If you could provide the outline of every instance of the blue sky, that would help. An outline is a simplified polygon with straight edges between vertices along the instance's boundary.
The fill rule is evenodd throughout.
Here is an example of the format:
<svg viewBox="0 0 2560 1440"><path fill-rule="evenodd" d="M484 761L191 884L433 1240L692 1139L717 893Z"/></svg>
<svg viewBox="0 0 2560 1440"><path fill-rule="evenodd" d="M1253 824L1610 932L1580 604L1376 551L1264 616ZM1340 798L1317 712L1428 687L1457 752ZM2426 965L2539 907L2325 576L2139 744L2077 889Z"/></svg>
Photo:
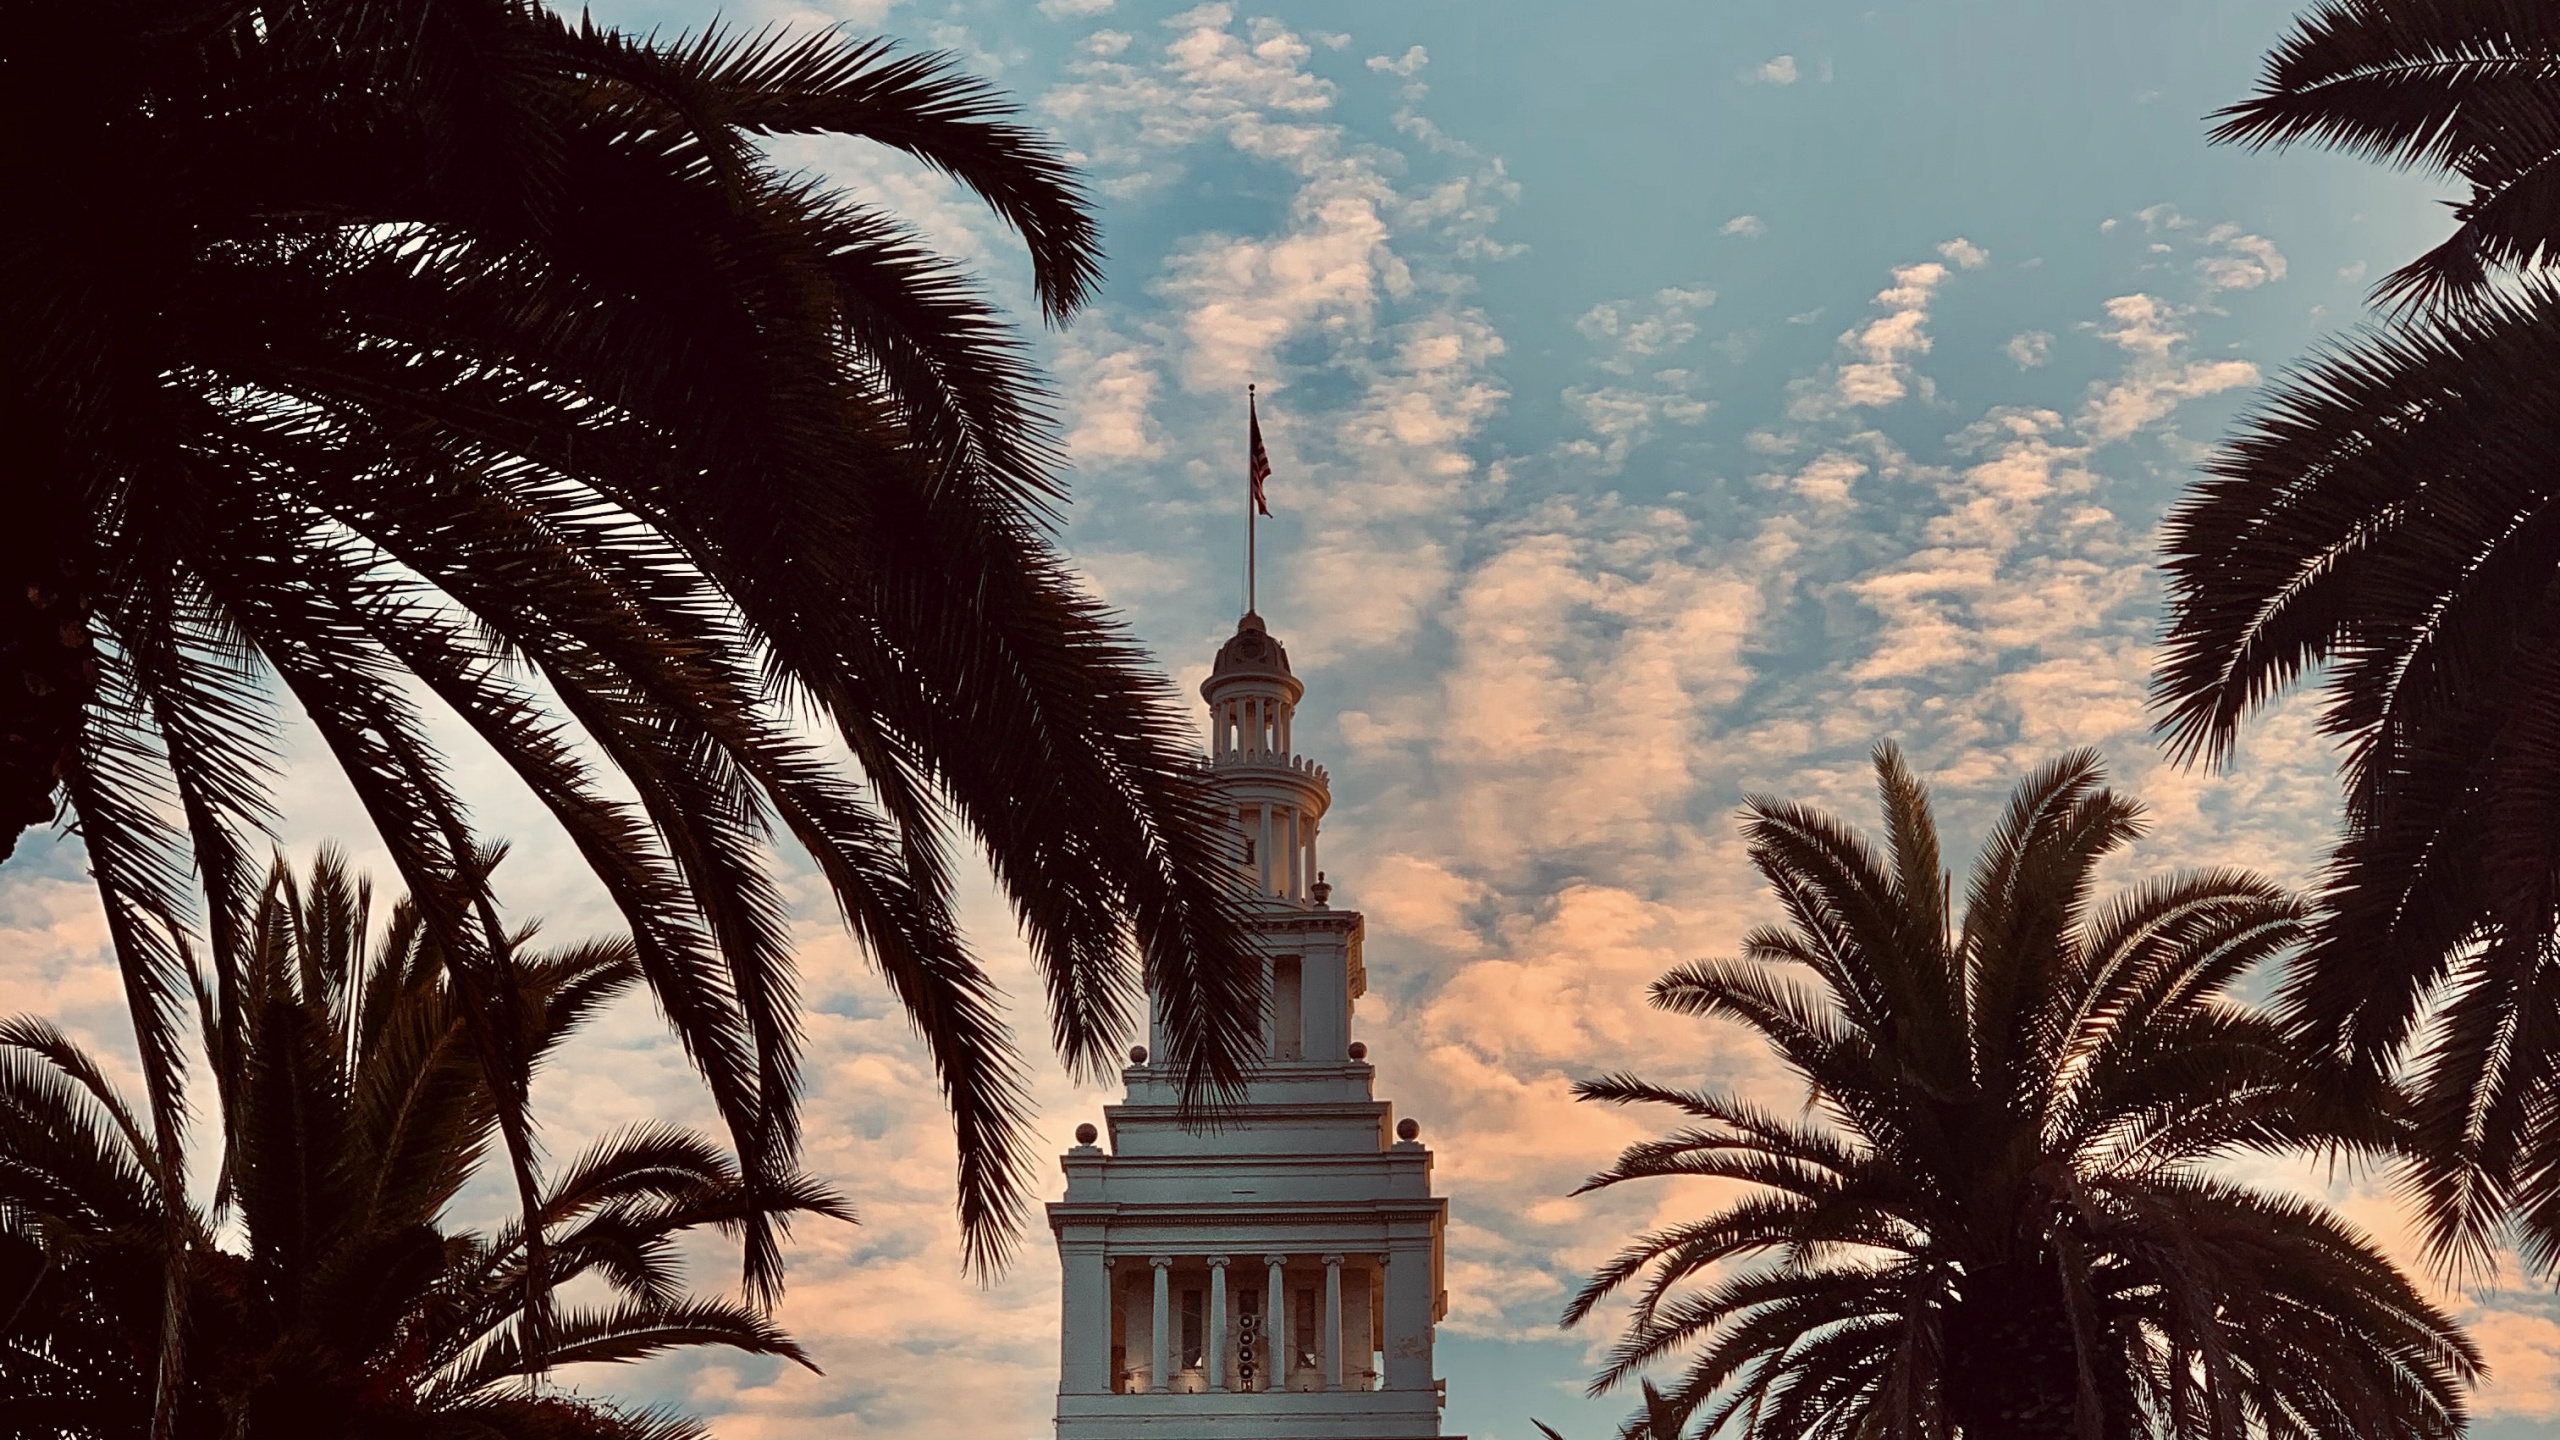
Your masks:
<svg viewBox="0 0 2560 1440"><path fill-rule="evenodd" d="M1195 683L1237 611L1244 383L1259 382L1275 466L1261 605L1310 686L1298 737L1335 777L1326 865L1369 922L1373 992L1359 1017L1388 1097L1423 1122L1452 1205L1453 1312L1441 1346L1452 1434L1527 1440L1531 1413L1580 1436L1604 1435L1623 1405L1576 1398L1600 1333L1558 1335L1552 1321L1572 1283L1631 1229L1698 1207L1698 1193L1561 1198L1642 1124L1576 1109L1565 1085L1603 1067L1784 1089L1738 1037L1646 1013L1640 988L1670 963L1724 951L1763 912L1730 827L1745 790L1816 799L1867 824L1866 749L1892 736L1935 778L1959 850L2023 770L2070 744L2098 744L2159 823L2122 872L2234 863L2301 880L2335 814L2329 752L2298 705L2257 726L2227 778L2170 768L2145 736L2140 694L2159 612L2149 564L2156 523L2260 381L2362 316L2364 287L2443 231L2432 187L2335 157L2209 150L2203 115L2243 94L2290 6L2157 0L1526 4L1481 0L1213 5L750 0L733 20L848 24L959 52L1086 160L1111 256L1103 300L1045 347L1076 472L1067 546L1182 681ZM858 1231L804 1232L787 1314L829 1374L689 1358L611 1380L701 1411L724 1437L1044 1435L1055 1361L1055 1262L1036 1228L1011 1275L983 1291L960 1279L949 1221L948 1142L911 1042L811 892L812 1158L864 1211ZM12 997L119 1045L97 921L70 854L37 846L0 876L0 977ZM546 1081L557 1151L622 1118L702 1114L679 1059L638 1009L581 1043ZM906 213L1018 303L1023 277L1003 235L933 177L855 145L795 142L778 152ZM2509 1287L2462 1299L2495 1363L2482 1435L2536 1434L2560 1414L2560 1323L2512 1276ZM512 900L566 935L610 920L534 807L456 739L487 787L482 816L517 841ZM367 837L326 766L298 758L288 785L292 842ZM2385 1186L2365 1178L2330 1192L2381 1236L2406 1234ZM1049 1074L1041 1089L1057 1144L1106 1097ZM615 2L599 21L680 30L706 17L691 4ZM1014 949L998 906L978 907L989 952Z"/></svg>

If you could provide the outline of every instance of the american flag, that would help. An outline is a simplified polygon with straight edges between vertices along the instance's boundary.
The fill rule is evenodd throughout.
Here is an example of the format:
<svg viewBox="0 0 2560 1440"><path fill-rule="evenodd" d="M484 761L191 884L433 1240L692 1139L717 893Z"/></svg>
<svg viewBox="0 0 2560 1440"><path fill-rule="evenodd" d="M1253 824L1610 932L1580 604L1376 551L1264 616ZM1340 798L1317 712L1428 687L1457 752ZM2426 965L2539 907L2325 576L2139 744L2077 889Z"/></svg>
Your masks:
<svg viewBox="0 0 2560 1440"><path fill-rule="evenodd" d="M1251 502L1261 516L1270 516L1264 486L1272 471L1259 427L1258 414L1253 397L1249 395L1249 479Z"/></svg>

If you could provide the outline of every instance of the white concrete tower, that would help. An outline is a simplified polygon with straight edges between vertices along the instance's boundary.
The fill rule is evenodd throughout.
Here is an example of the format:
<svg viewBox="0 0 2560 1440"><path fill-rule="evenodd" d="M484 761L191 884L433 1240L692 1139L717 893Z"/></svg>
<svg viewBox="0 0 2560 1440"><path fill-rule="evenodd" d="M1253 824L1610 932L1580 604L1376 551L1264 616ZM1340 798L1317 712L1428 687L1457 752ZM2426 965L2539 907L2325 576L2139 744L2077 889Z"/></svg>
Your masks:
<svg viewBox="0 0 2560 1440"><path fill-rule="evenodd" d="M1364 990L1361 915L1333 909L1316 860L1316 831L1330 799L1325 771L1291 751L1292 714L1304 690L1258 615L1247 613L1206 680L1215 782L1238 826L1242 886L1254 899L1270 997L1262 1063L1238 1109L1211 1133L1181 1127L1173 1078L1134 1049L1123 1102L1104 1108L1107 1137L1088 1124L1064 1159L1066 1197L1047 1208L1064 1269L1057 1440L1405 1440L1441 1436L1433 1331L1446 1308L1443 1253L1446 1202L1430 1193L1431 1157L1415 1125L1375 1098L1365 1047L1349 1038L1353 1006Z"/></svg>

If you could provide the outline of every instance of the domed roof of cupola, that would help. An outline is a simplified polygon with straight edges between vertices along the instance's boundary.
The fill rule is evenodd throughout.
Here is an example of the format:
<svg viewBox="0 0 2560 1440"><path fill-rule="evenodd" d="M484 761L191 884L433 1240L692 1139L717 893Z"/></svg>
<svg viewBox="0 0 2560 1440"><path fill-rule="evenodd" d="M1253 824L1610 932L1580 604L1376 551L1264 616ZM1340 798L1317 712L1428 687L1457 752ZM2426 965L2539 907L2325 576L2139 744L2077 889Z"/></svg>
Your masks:
<svg viewBox="0 0 2560 1440"><path fill-rule="evenodd" d="M1213 664L1212 678L1259 674L1292 677L1283 645L1268 633L1261 616L1248 611L1240 621L1236 633L1218 651Z"/></svg>

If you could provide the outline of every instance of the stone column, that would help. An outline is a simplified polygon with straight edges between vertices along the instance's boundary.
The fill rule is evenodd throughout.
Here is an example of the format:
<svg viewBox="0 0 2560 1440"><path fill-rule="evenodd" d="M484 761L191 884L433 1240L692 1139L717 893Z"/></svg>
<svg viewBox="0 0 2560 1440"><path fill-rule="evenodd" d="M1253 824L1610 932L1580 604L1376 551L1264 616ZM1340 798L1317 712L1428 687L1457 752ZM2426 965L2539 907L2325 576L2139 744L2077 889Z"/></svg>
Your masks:
<svg viewBox="0 0 2560 1440"><path fill-rule="evenodd" d="M1120 1376L1111 1356L1111 1336L1114 1325L1125 1325L1122 1297L1117 1287L1117 1257L1106 1255L1102 1261L1103 1273L1101 1290L1102 1312L1102 1326L1099 1344L1103 1362L1103 1388L1106 1393L1119 1391L1121 1384ZM1126 1367L1125 1348L1120 1366Z"/></svg>
<svg viewBox="0 0 2560 1440"><path fill-rule="evenodd" d="M1336 1391L1343 1389L1342 1324L1342 1294L1341 1273L1344 1257L1338 1253L1321 1257L1326 1270L1323 1332L1319 1338L1325 1390Z"/></svg>
<svg viewBox="0 0 2560 1440"><path fill-rule="evenodd" d="M1288 1311L1285 1289L1285 1255L1271 1254L1264 1257L1267 1273L1265 1337L1267 1390L1285 1390L1295 1353L1288 1331Z"/></svg>
<svg viewBox="0 0 2560 1440"><path fill-rule="evenodd" d="M1275 892L1275 858L1272 852L1274 840L1273 806L1266 802L1260 809L1260 841L1257 853L1259 864L1258 882L1260 886L1259 894L1267 896Z"/></svg>
<svg viewBox="0 0 2560 1440"><path fill-rule="evenodd" d="M1211 1276L1206 1354L1204 1363L1210 1391L1227 1390L1228 1333L1227 1316L1227 1271L1229 1256L1215 1255L1207 1258Z"/></svg>
<svg viewBox="0 0 2560 1440"><path fill-rule="evenodd" d="M1384 1326L1385 1388L1395 1390L1430 1389L1433 1383L1433 1265L1427 1237L1417 1242L1398 1243L1385 1258Z"/></svg>
<svg viewBox="0 0 2560 1440"><path fill-rule="evenodd" d="M1061 1247L1064 1274L1062 1288L1063 1361L1060 1392L1072 1394L1101 1394L1110 1389L1109 1364L1111 1301L1109 1261L1098 1242Z"/></svg>
<svg viewBox="0 0 2560 1440"><path fill-rule="evenodd" d="M1149 1259L1153 1268L1152 1367L1150 1389L1170 1390L1172 1375L1171 1359L1169 1271L1173 1261L1171 1256L1157 1255Z"/></svg>

